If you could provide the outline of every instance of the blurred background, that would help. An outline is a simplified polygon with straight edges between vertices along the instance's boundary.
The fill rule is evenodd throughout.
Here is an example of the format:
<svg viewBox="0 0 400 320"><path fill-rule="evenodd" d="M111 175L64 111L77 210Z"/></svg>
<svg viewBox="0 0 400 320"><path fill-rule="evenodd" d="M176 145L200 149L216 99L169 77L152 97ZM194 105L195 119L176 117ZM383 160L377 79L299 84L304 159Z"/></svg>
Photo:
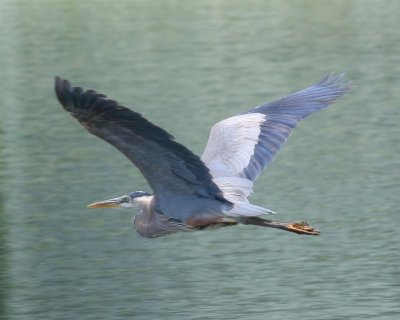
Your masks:
<svg viewBox="0 0 400 320"><path fill-rule="evenodd" d="M0 1L0 319L247 319L400 319L399 197L400 193L400 113L399 98L400 76L400 2L363 0L303 1L166 1ZM60 107L53 92L54 75L60 75L77 85L98 90L139 112L167 130L196 153L202 154L211 126L217 121L308 86L332 71L345 72L354 82L354 89L334 105L308 118L294 131L286 145L256 184L252 202L277 211L276 218L285 221L306 220L322 231L320 237L299 236L276 230L245 226L187 234L181 233L153 240L141 238L133 231L130 221L134 212L127 210L93 210L85 208L85 204L138 190L150 190L142 176L126 159L109 145L88 133Z"/></svg>

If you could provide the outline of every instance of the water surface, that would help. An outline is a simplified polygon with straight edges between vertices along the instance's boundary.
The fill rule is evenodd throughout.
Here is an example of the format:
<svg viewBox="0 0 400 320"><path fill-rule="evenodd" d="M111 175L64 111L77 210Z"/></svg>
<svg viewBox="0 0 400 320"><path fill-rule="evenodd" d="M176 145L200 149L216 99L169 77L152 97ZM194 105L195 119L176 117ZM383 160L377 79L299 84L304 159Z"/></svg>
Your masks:
<svg viewBox="0 0 400 320"><path fill-rule="evenodd" d="M0 6L1 47L0 124L0 318L9 319L268 319L398 319L400 312L399 226L400 162L399 97L400 3L393 1L336 1L327 3L314 1L79 1L1 1ZM247 226L207 232L173 235L155 240L142 239L131 229L131 211L85 209L87 203L137 190L149 190L145 180L127 160L110 146L89 134L58 105L53 92L53 76L59 75L71 80L74 84L97 89L138 111L173 134L178 140L200 154L207 140L209 129L216 121L309 85L332 70L339 72L346 71L355 84L353 91L332 107L314 115L299 126L275 161L257 182L251 201L277 211L281 220L307 220L322 231L321 237L305 237L279 231Z"/></svg>

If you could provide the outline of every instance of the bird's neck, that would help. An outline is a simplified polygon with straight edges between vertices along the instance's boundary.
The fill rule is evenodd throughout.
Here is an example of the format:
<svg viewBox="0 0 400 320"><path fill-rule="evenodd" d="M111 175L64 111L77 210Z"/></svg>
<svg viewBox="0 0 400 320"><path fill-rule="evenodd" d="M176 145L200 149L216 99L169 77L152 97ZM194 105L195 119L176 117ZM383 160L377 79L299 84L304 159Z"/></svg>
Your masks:
<svg viewBox="0 0 400 320"><path fill-rule="evenodd" d="M135 205L137 206L139 210L149 211L151 207L152 202L154 197L153 195L145 195L147 196L143 196L135 198L134 201Z"/></svg>

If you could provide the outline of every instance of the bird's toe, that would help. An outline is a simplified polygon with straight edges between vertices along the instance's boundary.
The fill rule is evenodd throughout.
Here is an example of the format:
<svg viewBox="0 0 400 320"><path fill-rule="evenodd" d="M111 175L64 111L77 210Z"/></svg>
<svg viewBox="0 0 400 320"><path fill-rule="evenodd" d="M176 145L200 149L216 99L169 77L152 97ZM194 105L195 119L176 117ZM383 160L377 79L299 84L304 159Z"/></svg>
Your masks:
<svg viewBox="0 0 400 320"><path fill-rule="evenodd" d="M300 234L315 235L319 235L320 233L321 232L315 229L306 222L302 221L300 222L296 222L289 224L288 225L289 230L296 233Z"/></svg>

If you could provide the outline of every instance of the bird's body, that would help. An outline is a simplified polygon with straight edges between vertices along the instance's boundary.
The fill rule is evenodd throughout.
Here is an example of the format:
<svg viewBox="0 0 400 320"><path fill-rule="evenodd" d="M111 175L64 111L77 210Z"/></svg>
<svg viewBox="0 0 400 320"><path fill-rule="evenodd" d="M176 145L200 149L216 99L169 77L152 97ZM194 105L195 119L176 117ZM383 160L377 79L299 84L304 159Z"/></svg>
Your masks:
<svg viewBox="0 0 400 320"><path fill-rule="evenodd" d="M313 112L325 107L347 92L349 88L341 76L330 75L306 89L297 92L268 104L257 107L239 115L221 121L213 126L206 148L201 158L195 155L184 146L176 142L172 136L161 128L154 125L139 114L92 90L85 91L78 87L71 87L67 80L56 77L55 91L59 101L88 131L113 145L127 157L142 173L153 190L154 194L139 191L120 197L94 203L89 207L138 207L138 212L134 220L135 229L141 236L152 238L180 231L192 231L240 224L249 224L282 229L301 234L320 234L306 223L284 223L267 220L259 217L273 212L268 209L250 204L247 198L252 193L253 183L286 141L289 134L299 121Z"/></svg>

